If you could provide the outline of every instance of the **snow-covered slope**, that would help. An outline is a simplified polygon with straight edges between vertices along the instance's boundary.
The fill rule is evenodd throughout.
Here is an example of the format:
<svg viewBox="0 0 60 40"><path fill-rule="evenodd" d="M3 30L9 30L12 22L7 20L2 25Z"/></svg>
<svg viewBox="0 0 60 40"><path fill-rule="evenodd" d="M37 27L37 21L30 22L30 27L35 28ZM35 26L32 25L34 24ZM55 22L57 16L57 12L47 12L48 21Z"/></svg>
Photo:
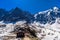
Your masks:
<svg viewBox="0 0 60 40"><path fill-rule="evenodd" d="M34 22L33 24L30 24L34 27L31 27L37 31L37 33L36 34L39 39L42 40L60 40L60 19L58 18L57 18L54 24L48 24L50 23L42 24L38 22Z"/></svg>
<svg viewBox="0 0 60 40"><path fill-rule="evenodd" d="M34 15L36 21L40 21L39 22L44 24L48 23L52 23L50 24L55 23L56 18L60 18L60 9L58 7L54 7L52 8L51 8L45 11L39 12Z"/></svg>
<svg viewBox="0 0 60 40"><path fill-rule="evenodd" d="M60 9L57 7L53 7L53 8L45 11L39 12L38 13L34 15L35 19L35 20L34 24L33 22L35 30L37 30L37 33L36 34L39 39L44 40L60 40Z"/></svg>
<svg viewBox="0 0 60 40"><path fill-rule="evenodd" d="M36 20L30 23L27 23L27 21L24 20L23 22L22 20L21 21L20 20L14 24L13 23L4 23L3 21L0 22L0 37L7 35L10 33L13 32L16 25L19 25L20 27L27 27L26 24L28 25L29 28L35 30L37 32L35 33L37 37L39 38L39 40L60 40L60 9L58 7L53 7L53 8L45 11L39 12L36 14L34 15L34 17L33 17ZM22 15L25 15L27 17L29 14L25 15L24 13ZM19 13L16 15L16 17L18 17L18 15ZM14 14L11 15L17 14L14 12ZM13 17L12 15L11 17ZM24 19L24 17L22 17ZM30 18L31 20L32 18ZM14 16L15 17L15 16ZM28 17L29 18L29 17ZM18 19L18 18L17 18Z"/></svg>

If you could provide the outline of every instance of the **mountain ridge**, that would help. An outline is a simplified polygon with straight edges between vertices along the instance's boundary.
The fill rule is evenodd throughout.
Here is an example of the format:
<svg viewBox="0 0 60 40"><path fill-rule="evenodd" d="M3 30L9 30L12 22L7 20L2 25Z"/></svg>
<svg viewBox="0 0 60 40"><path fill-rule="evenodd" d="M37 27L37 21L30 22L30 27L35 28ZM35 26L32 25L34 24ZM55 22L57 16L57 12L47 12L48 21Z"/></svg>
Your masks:
<svg viewBox="0 0 60 40"><path fill-rule="evenodd" d="M38 13L34 15L36 21L40 21L38 22L45 24L48 22L49 23L53 21L53 24L55 22L56 18L60 18L60 11L58 7L54 7L45 11L39 12Z"/></svg>
<svg viewBox="0 0 60 40"><path fill-rule="evenodd" d="M9 11L8 13L6 12L6 13L3 13L4 11L3 11L4 9L2 10L2 12L0 13L2 15L3 14L5 16L1 17L2 19L0 19L1 22L3 20L4 22L16 22L16 21L20 21L20 20L26 20L27 22L30 22L30 19L32 21L34 19L32 15L30 12L21 10L20 8L17 7L14 9ZM31 19L32 19L32 20Z"/></svg>
<svg viewBox="0 0 60 40"><path fill-rule="evenodd" d="M16 7L16 8L9 11L3 10L5 9L0 9L0 21L9 22L15 22L23 20L27 21L27 23L30 23L35 21L39 22L43 24L46 24L47 22L53 24L51 23L55 23L56 18L60 18L60 9L58 7L54 7L49 9L45 11L40 12L33 14L29 13L31 12L21 10L20 8Z"/></svg>

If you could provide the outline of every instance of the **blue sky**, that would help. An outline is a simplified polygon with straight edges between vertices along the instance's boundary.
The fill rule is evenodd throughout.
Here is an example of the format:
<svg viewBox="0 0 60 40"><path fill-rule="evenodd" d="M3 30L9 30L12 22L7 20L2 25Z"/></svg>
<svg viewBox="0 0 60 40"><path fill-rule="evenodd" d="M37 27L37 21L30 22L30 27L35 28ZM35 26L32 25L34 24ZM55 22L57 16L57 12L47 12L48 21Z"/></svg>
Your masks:
<svg viewBox="0 0 60 40"><path fill-rule="evenodd" d="M23 10L28 11L32 13L36 13L37 12L46 10L55 6L60 7L60 0L0 0L0 8L2 8L8 10L12 9L13 8L18 7L22 9Z"/></svg>

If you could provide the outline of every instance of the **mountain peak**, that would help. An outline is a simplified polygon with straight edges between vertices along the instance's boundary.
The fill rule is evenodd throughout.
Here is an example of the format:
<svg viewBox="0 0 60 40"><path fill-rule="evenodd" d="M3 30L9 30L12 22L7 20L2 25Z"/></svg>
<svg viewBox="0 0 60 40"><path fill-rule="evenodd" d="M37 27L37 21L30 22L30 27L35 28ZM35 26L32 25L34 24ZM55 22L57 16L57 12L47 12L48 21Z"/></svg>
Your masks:
<svg viewBox="0 0 60 40"><path fill-rule="evenodd" d="M19 7L15 7L15 9L19 9Z"/></svg>
<svg viewBox="0 0 60 40"><path fill-rule="evenodd" d="M19 8L19 7L16 7L15 10L23 11Z"/></svg>
<svg viewBox="0 0 60 40"><path fill-rule="evenodd" d="M53 6L53 10L58 11L59 9L59 8L55 6L54 8Z"/></svg>

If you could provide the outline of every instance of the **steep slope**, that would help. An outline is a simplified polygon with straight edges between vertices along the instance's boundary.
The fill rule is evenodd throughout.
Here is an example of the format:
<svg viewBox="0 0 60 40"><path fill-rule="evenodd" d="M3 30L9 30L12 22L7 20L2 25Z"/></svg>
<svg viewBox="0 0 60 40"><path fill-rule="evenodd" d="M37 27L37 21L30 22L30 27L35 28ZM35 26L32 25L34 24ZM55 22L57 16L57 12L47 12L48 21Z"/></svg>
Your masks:
<svg viewBox="0 0 60 40"><path fill-rule="evenodd" d="M0 9L0 21L4 20L4 16L6 16L7 16L9 12L3 9ZM6 18L7 17L5 17L5 18Z"/></svg>
<svg viewBox="0 0 60 40"><path fill-rule="evenodd" d="M15 21L26 20L28 22L29 22L33 19L34 19L32 14L26 11L23 11L17 7L11 12L10 16L12 20L10 21Z"/></svg>
<svg viewBox="0 0 60 40"><path fill-rule="evenodd" d="M33 15L27 11L24 11L17 7L16 8L9 11L5 11L4 9L0 9L0 21L4 20L2 21L7 22L15 22L23 20L26 20L28 22L32 22L34 19Z"/></svg>
<svg viewBox="0 0 60 40"><path fill-rule="evenodd" d="M39 22L35 22L30 25L32 25L31 28L32 29L36 30L37 33L36 34L39 39L40 40L49 40L47 39L52 40L60 40L60 18L57 18L55 21L55 23L51 24L50 23L42 24Z"/></svg>
<svg viewBox="0 0 60 40"><path fill-rule="evenodd" d="M53 7L53 8L45 11L39 12L38 13L34 15L36 21L40 21L39 22L44 24L48 23L52 23L51 24L55 22L56 18L60 18L60 9L56 7Z"/></svg>

